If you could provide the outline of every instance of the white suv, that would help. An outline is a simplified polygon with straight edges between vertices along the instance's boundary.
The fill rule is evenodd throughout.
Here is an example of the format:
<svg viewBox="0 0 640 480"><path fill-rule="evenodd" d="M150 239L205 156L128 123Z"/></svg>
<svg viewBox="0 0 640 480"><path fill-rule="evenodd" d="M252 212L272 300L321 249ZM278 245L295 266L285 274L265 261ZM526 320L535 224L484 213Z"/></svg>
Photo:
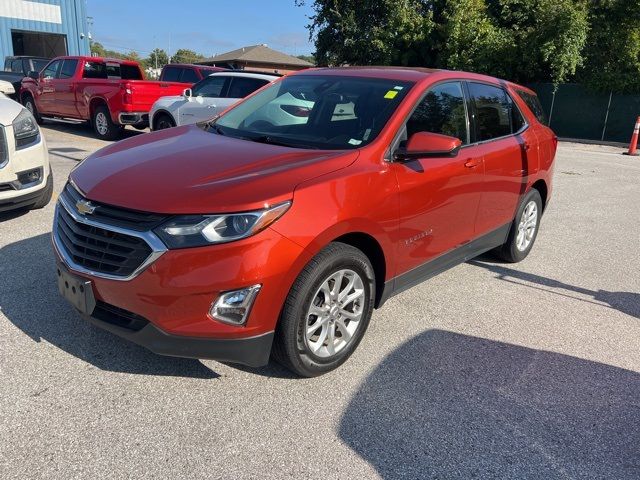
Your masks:
<svg viewBox="0 0 640 480"><path fill-rule="evenodd" d="M176 126L191 124L210 119L243 98L280 77L278 74L258 73L243 71L216 72L203 79L191 88L187 88L182 96L169 96L158 99L151 108L149 120L151 130L159 130Z"/></svg>
<svg viewBox="0 0 640 480"><path fill-rule="evenodd" d="M53 180L48 157L48 153L45 141L33 116L26 108L6 96L14 93L13 84L0 80L0 212L24 208L42 208L50 202L53 190Z"/></svg>

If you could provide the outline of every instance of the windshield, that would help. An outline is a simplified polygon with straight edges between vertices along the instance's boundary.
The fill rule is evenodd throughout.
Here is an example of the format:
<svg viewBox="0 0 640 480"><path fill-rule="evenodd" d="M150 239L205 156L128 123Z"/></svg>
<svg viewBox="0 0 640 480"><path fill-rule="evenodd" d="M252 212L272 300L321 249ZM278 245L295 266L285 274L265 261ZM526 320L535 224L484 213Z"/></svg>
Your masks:
<svg viewBox="0 0 640 480"><path fill-rule="evenodd" d="M354 149L373 142L414 83L380 79L331 76L304 76L288 77L259 93L226 113L212 125L212 130L220 134L250 140L302 148L339 149Z"/></svg>

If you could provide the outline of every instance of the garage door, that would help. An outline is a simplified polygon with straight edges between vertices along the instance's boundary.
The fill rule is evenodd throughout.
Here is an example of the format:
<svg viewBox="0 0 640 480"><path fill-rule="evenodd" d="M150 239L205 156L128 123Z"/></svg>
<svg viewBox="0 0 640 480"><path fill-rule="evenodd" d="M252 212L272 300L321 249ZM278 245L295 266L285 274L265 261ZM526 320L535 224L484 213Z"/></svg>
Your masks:
<svg viewBox="0 0 640 480"><path fill-rule="evenodd" d="M24 55L46 57L51 58L59 56L63 56L68 54L67 47L66 35L48 33L24 31L12 31L13 55Z"/></svg>

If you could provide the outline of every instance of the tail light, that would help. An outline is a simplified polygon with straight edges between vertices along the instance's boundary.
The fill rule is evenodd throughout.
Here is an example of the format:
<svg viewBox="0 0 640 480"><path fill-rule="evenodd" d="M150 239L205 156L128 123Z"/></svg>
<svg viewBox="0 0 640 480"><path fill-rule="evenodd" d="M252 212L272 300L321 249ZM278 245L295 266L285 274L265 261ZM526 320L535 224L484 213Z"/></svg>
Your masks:
<svg viewBox="0 0 640 480"><path fill-rule="evenodd" d="M125 84L121 87L124 91L123 96L123 103L126 104L133 104L131 84Z"/></svg>

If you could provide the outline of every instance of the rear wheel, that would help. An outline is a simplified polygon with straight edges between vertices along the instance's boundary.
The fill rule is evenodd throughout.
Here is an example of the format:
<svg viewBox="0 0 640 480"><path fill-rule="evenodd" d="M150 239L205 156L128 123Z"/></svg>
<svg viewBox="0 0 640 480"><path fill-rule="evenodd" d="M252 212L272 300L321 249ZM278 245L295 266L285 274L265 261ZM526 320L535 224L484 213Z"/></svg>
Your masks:
<svg viewBox="0 0 640 480"><path fill-rule="evenodd" d="M104 104L96 108L92 116L92 124L97 137L104 140L116 140L121 134L123 127L114 123L111 119L110 113L108 109Z"/></svg>
<svg viewBox="0 0 640 480"><path fill-rule="evenodd" d="M42 118L39 113L35 104L34 98L30 95L25 95L23 98L23 104L26 109L32 114L38 124L42 124Z"/></svg>
<svg viewBox="0 0 640 480"><path fill-rule="evenodd" d="M174 120L167 114L159 114L154 121L154 130L161 130L175 127L176 125Z"/></svg>
<svg viewBox="0 0 640 480"><path fill-rule="evenodd" d="M512 225L506 243L494 251L498 257L507 262L514 263L521 261L528 256L534 244L538 232L539 224L542 212L542 200L540 194L536 189L531 189L524 197L521 202Z"/></svg>
<svg viewBox="0 0 640 480"><path fill-rule="evenodd" d="M345 362L358 346L367 328L372 314L375 295L375 285L373 268L367 257L358 249L342 243L332 243L316 255L303 270L291 289L282 312L276 336L273 353L276 360L297 374L307 377L317 376L335 369Z"/></svg>

